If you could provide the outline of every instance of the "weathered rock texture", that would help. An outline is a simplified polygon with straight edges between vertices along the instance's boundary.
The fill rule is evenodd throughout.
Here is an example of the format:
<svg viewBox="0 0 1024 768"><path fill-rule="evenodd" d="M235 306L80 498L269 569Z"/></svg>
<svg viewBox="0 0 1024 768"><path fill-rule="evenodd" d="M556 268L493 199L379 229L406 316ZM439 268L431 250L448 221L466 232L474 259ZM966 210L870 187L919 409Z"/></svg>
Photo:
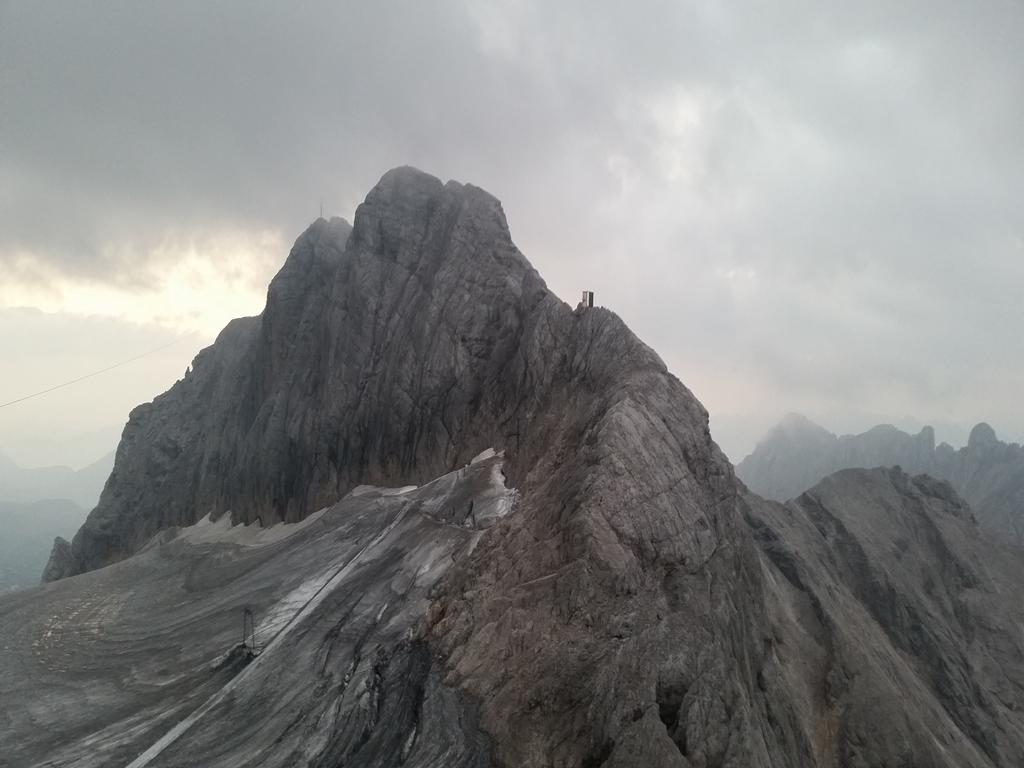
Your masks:
<svg viewBox="0 0 1024 768"><path fill-rule="evenodd" d="M758 680L768 691L782 691L797 708L800 729L818 766L912 766L947 767L1024 765L1024 606L1018 596L1024 577L1024 560L1018 550L994 545L980 535L968 508L948 484L926 476L910 477L898 469L840 471L784 506L749 494L748 521L763 552L765 594L771 621L769 663Z"/></svg>
<svg viewBox="0 0 1024 768"><path fill-rule="evenodd" d="M492 445L517 447L514 440L544 393L547 356L562 356L564 340L556 337L580 322L553 296L511 241L499 202L480 189L437 179L406 168L385 175L356 213L354 231L343 220L317 221L298 239L284 267L271 283L263 315L231 322L214 345L198 355L190 374L153 402L133 410L121 440L113 473L98 506L73 541L74 567L64 575L98 567L130 555L160 529L230 512L234 521L294 521L335 500L357 483L399 485L436 476Z"/></svg>
<svg viewBox="0 0 1024 768"><path fill-rule="evenodd" d="M511 510L514 495L504 487L500 457L454 471L419 489L358 488L335 505L294 525L229 527L227 519L164 531L135 556L95 571L0 598L0 761L5 767L92 768L184 768L375 766L478 768L489 765L489 746L472 701L443 681L443 667L413 630L428 608L431 586L478 542L482 529ZM240 645L244 608L255 614L256 658Z"/></svg>
<svg viewBox="0 0 1024 768"><path fill-rule="evenodd" d="M382 533L390 545L352 575L360 580L324 593L325 613L290 619L298 659L317 658L332 633L348 639L310 680L326 680L312 703L293 709L277 698L279 680L301 688L301 669L267 664L220 683L233 694L197 718L195 731L151 764L195 764L204 745L222 744L213 765L256 765L243 734L253 732L237 702L270 700L281 716L262 721L257 733L333 747L295 754L312 765L392 765L403 738L414 749L421 724L432 729L417 765L463 765L718 768L887 764L842 761L860 748L861 720L853 715L890 679L884 666L863 668L865 693L834 708L812 642L829 643L821 616L785 577L786 560L760 554L749 526L768 550L791 545L803 557L822 550L809 572L858 597L874 577L858 565L832 564L829 544L814 539L813 509L775 507L746 497L709 433L707 413L657 356L606 309L571 309L552 295L512 242L499 203L483 191L401 168L386 175L358 209L352 231L340 220L316 222L300 239L270 289L264 314L231 324L186 378L156 401L133 412L99 508L52 566L54 577L109 567L40 589L57 596L120 569L140 579L154 533L203 518L296 522L360 484L417 484L457 468L488 446L504 450L503 474L518 493L515 508L466 544L462 529L479 523L464 494L444 497L430 517L441 524L443 568L431 566L428 593L402 603L401 622L373 630L379 659L354 693L343 674L367 617L394 604L380 580L399 593L429 546L429 536ZM950 602L951 581L892 582L915 616L933 616L923 599ZM894 755L909 735L927 742L924 711L869 736ZM999 601L977 608L1010 658L1015 640ZM1017 719L986 714L990 698L955 701L957 716L1016 728ZM964 765L1009 765L1017 735L1008 733L978 760ZM893 663L930 664L934 652L909 634ZM932 540L907 539L914 558L931 558ZM346 588L367 595L358 613L347 613ZM196 596L196 622L212 621L207 598ZM393 714L397 726L363 728ZM256 603L259 621L279 609ZM947 647L966 653L958 634ZM991 676L964 678L988 686ZM290 572L268 564L267 575Z"/></svg>
<svg viewBox="0 0 1024 768"><path fill-rule="evenodd" d="M827 476L841 469L898 466L911 473L926 473L949 482L971 505L981 526L999 541L1024 545L1024 449L1018 444L1001 442L988 424L978 424L971 432L967 446L957 450L945 443L936 446L933 428L927 426L916 435L910 435L890 425L879 425L862 434L838 437L802 416L791 414L769 432L753 452L737 465L736 473L754 492L780 502L794 497Z"/></svg>
<svg viewBox="0 0 1024 768"><path fill-rule="evenodd" d="M490 446L506 449L508 478L521 492L521 512L482 541L473 560L439 594L421 632L444 659L451 679L483 701L481 717L501 764L659 763L683 765L692 758L713 765L767 765L777 737L761 723L765 704L753 681L762 653L755 559L739 515L731 467L709 437L707 414L692 395L612 312L602 309L572 310L552 294L512 242L499 202L481 190L401 168L386 174L357 211L352 232L341 220L316 222L300 239L272 284L263 316L234 322L195 362L192 373L153 403L133 411L101 502L72 543L73 567L63 575L103 566L133 553L160 529L230 512L236 521L298 520L358 484L399 485L435 477Z"/></svg>

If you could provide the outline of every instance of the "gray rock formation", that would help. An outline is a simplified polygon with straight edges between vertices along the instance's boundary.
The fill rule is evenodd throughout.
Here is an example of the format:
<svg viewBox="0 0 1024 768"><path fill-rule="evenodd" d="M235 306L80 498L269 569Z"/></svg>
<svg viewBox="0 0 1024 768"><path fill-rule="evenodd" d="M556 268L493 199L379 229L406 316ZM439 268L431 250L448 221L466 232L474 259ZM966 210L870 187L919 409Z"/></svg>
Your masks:
<svg viewBox="0 0 1024 768"><path fill-rule="evenodd" d="M547 397L553 365L564 357L582 321L552 295L511 241L499 202L480 189L436 179L408 168L387 173L356 212L354 231L343 220L317 221L299 239L271 287L262 316L235 321L195 360L190 374L155 401L134 410L124 431L113 473L95 512L73 541L74 566L65 575L105 565L133 553L160 529L230 512L235 522L296 520L338 498L358 482L398 485L434 477L492 445L516 447L515 472L527 467L526 424ZM589 320L594 327L618 323L606 312Z"/></svg>
<svg viewBox="0 0 1024 768"><path fill-rule="evenodd" d="M553 295L512 243L499 203L483 191L403 168L386 174L356 213L354 226L319 220L299 240L270 289L264 314L232 323L169 392L133 412L99 506L68 548L56 547L50 583L0 602L0 700L28 697L33 705L0 718L0 736L27 760L51 765L208 766L456 765L717 768L858 765L1012 765L1018 751L1016 618L996 596L1021 565L1012 553L965 590L930 558L941 551L925 521L900 517L908 575L881 581L897 554L875 538L839 558L813 504L773 505L746 494L709 434L707 413L655 354L605 308L571 309ZM840 520L867 505L876 517L921 501L923 518L970 536L968 512L943 488L924 501L926 481L908 481L887 496L866 478L818 498ZM885 684L924 678L888 676L895 665L952 671L954 696L910 704L906 718L866 719L880 695L890 711L906 691ZM267 631L265 651L248 665L228 637L244 603ZM863 649L834 650L841 636L854 645L861 625L838 628L827 622L858 618L854 599L882 606L869 616L882 628ZM967 647L1016 665L1006 686L954 655ZM939 651L913 630L918 616L934 622ZM422 489L393 495L356 486L423 484ZM263 534L228 523L283 521ZM490 446L504 455L464 466ZM247 536L265 536L255 552L240 545ZM977 542L970 568L990 554ZM989 627L968 637L968 621ZM873 535L849 522L853 538ZM963 700L970 683L987 689Z"/></svg>
<svg viewBox="0 0 1024 768"><path fill-rule="evenodd" d="M72 568L72 552L70 542L62 537L57 536L54 540L42 578L43 582L53 581Z"/></svg>
<svg viewBox="0 0 1024 768"><path fill-rule="evenodd" d="M999 441L991 425L980 423L972 430L967 446L957 450L944 443L936 446L933 428L926 427L916 435L907 434L890 425L879 425L860 435L836 436L802 416L791 414L769 432L752 453L737 465L736 473L751 490L765 497L781 501L794 497L827 476L841 469L898 466L911 473L926 473L948 481L971 505L982 527L998 540L1024 545L1024 447Z"/></svg>
<svg viewBox="0 0 1024 768"><path fill-rule="evenodd" d="M988 424L982 423L973 428L966 447L956 450L945 444L937 447L932 474L948 480L971 505L981 526L1001 541L1007 541L1024 546L1024 447L1016 443L1006 443L998 440L995 432Z"/></svg>
<svg viewBox="0 0 1024 768"><path fill-rule="evenodd" d="M72 542L72 575L124 559L162 529L230 512L234 521L297 521L359 484L400 485L439 476L491 445L507 451L507 475L521 493L520 513L493 528L437 596L422 634L443 660L448 679L483 702L480 717L500 763L681 762L686 754L719 763L766 765L777 736L759 724L763 706L751 676L762 654L757 598L736 584L755 578L756 563L739 514L731 467L709 437L707 414L691 394L613 313L597 307L576 312L552 295L512 242L498 201L480 190L402 168L386 174L357 211L351 234L343 221L317 222L299 240L270 289L262 317L234 322L168 393L133 411L101 502Z"/></svg>
<svg viewBox="0 0 1024 768"><path fill-rule="evenodd" d="M840 471L784 506L749 494L748 520L763 553L764 580L771 623L769 663L758 683L797 704L799 726L817 766L1024 766L1024 608L1018 596L1024 577L1024 558L1018 550L996 546L980 536L968 508L949 485L926 476L911 477L896 469Z"/></svg>
<svg viewBox="0 0 1024 768"><path fill-rule="evenodd" d="M202 768L324 766L447 766L473 768L489 765L489 746L472 701L443 681L443 669L415 630L439 578L479 541L483 528L510 512L514 496L504 487L499 457L456 471L416 490L360 487L328 509L294 525L229 527L228 519L166 530L135 556L100 570L0 598L0 739L3 766ZM241 643L244 608L255 613L255 657Z"/></svg>

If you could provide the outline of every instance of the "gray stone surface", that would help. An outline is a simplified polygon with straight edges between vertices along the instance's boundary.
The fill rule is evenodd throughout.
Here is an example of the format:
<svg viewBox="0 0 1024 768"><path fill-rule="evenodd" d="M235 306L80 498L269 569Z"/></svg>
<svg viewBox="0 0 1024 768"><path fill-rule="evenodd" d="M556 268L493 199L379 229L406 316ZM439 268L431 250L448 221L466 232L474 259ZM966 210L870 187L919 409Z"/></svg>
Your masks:
<svg viewBox="0 0 1024 768"><path fill-rule="evenodd" d="M780 740L762 721L764 701L752 678L762 653L756 559L739 512L731 467L709 436L707 413L655 354L605 308L573 310L551 294L511 241L499 202L480 190L403 169L387 173L358 210L351 234L343 222L317 222L299 240L270 290L263 316L234 322L197 360L189 377L130 417L102 502L73 541L71 574L122 560L163 529L229 513L234 521L298 520L358 484L398 485L437 476L492 446L506 451L506 473L521 497L519 512L489 529L472 557L439 587L420 632L444 671L444 680L479 701L481 722L500 764L644 764L767 765Z"/></svg>
<svg viewBox="0 0 1024 768"><path fill-rule="evenodd" d="M452 765L719 768L860 765L1013 765L1019 751L1019 666L997 680L992 663L1019 664L1020 615L1000 595L1021 575L1019 558L976 539L966 508L935 481L845 475L811 500L784 507L748 495L710 436L706 411L654 353L606 308L570 308L551 294L511 241L499 203L481 190L400 168L385 175L357 212L354 223L317 221L299 240L270 289L262 316L233 322L170 392L133 412L100 505L53 566L56 582L0 602L0 698L28 698L29 708L4 712L0 737L50 764L211 765ZM242 603L253 606L261 627L276 627L263 655L246 666L228 654ZM211 531L243 539L250 521L311 521L299 533L255 549L210 541ZM443 477L411 494L366 496L360 486L417 484ZM504 455L466 464L490 446ZM323 518L309 515L349 494ZM317 602L301 607L313 579Z"/></svg>
<svg viewBox="0 0 1024 768"><path fill-rule="evenodd" d="M1024 579L1024 558L1016 548L996 546L980 535L968 507L948 484L925 476L911 477L896 469L840 471L784 506L749 494L747 518L763 553L765 591L771 622L769 663L759 674L759 683L776 700L784 698L796 704L799 728L817 766L1024 766L1024 606L1018 596Z"/></svg>
<svg viewBox="0 0 1024 768"><path fill-rule="evenodd" d="M443 681L442 670L416 629L437 579L475 546L482 532L469 517L471 500L478 519L494 521L511 510L512 496L503 486L500 456L451 473L421 488L400 492L364 487L303 523L263 528L205 521L185 529L167 529L135 556L100 570L0 597L0 763L13 768L126 766L226 768L230 766L457 766L467 768L489 765L489 741L478 729L475 704ZM255 612L258 656L250 660L240 649L243 608Z"/></svg>
<svg viewBox="0 0 1024 768"><path fill-rule="evenodd" d="M54 540L42 578L43 582L53 581L72 568L73 559L70 541L58 536Z"/></svg>
<svg viewBox="0 0 1024 768"><path fill-rule="evenodd" d="M135 408L124 431L112 476L98 506L73 541L74 564L68 574L99 567L129 555L163 527L190 523L207 513L230 514L235 521L293 521L334 500L358 483L401 484L436 476L492 445L509 446L546 393L551 359L563 355L559 335L574 326L571 310L547 291L541 279L512 244L499 202L478 188L438 180L408 168L387 173L356 212L354 231L339 219L315 222L297 241L284 267L271 284L262 316L235 321L196 360L189 375L152 403Z"/></svg>
<svg viewBox="0 0 1024 768"><path fill-rule="evenodd" d="M916 435L907 434L890 425L879 425L860 435L836 436L802 416L791 414L769 432L753 452L737 465L736 473L750 489L763 496L780 501L793 498L825 477L841 469L899 466L910 473L925 473L948 481L971 505L981 526L998 541L1024 545L1024 448L1015 443L1008 444L999 440L990 425L981 422L972 430L967 446L957 450L944 443L936 446L933 428L926 427Z"/></svg>

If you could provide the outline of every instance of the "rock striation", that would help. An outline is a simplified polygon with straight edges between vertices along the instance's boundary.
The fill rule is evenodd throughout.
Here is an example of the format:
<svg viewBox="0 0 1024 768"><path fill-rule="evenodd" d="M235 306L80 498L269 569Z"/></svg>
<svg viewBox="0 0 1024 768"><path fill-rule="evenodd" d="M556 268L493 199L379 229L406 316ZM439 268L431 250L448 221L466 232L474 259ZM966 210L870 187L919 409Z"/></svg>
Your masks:
<svg viewBox="0 0 1024 768"><path fill-rule="evenodd" d="M489 765L489 746L470 700L443 682L441 665L413 630L429 603L431 589L455 560L465 557L488 525L510 512L515 496L505 487L500 456L446 474L421 488L356 488L342 500L296 524L231 526L227 518L166 530L134 556L97 571L0 598L0 699L18 706L0 706L0 734L4 766L178 768L182 766L288 768L295 766L456 766L474 768ZM255 615L254 627L240 646L243 612L247 607Z"/></svg>
<svg viewBox="0 0 1024 768"><path fill-rule="evenodd" d="M33 761L84 766L108 758L130 765L406 765L763 768L880 765L1016 766L1021 744L1019 620L1002 591L1020 575L1020 557L978 540L969 511L946 485L893 473L844 475L785 507L748 494L711 438L706 410L614 313L602 308L571 308L553 295L512 242L499 202L481 190L402 167L385 175L357 211L353 222L317 220L299 239L273 283L262 315L233 322L170 391L132 413L99 505L70 544L56 544L44 586L0 601L3 653L0 698L39 690L40 702L0 733ZM210 667L242 600L271 632L266 652L247 666L231 654ZM159 648L177 660L177 676L150 656ZM89 660L64 687L67 657ZM228 540L212 546L209 526L220 526ZM1006 683L996 679L992 664L1010 665ZM278 545L276 530L299 530ZM388 492L366 486L423 486Z"/></svg>
<svg viewBox="0 0 1024 768"><path fill-rule="evenodd" d="M800 729L815 766L1008 766L1024 764L1024 609L1016 595L1024 577L1024 560L1018 550L996 546L980 535L967 505L948 484L923 475L911 477L898 469L842 470L784 505L749 494L747 518L761 550L770 624L771 663L762 671L759 684L796 704Z"/></svg>
<svg viewBox="0 0 1024 768"><path fill-rule="evenodd" d="M506 451L506 474L520 494L519 513L494 526L439 591L420 631L448 670L447 679L483 702L479 718L499 764L682 763L688 753L713 764L766 765L779 737L761 724L765 705L752 677L762 655L754 552L742 526L731 466L709 436L707 412L615 314L599 307L574 311L552 294L512 242L499 202L481 190L403 168L387 173L357 210L352 230L341 220L319 221L300 237L270 289L262 316L233 322L169 392L131 413L104 496L70 546L72 563L60 576L91 570L128 557L163 529L229 514L235 522L297 521L358 485L415 485L455 468L491 445Z"/></svg>
<svg viewBox="0 0 1024 768"><path fill-rule="evenodd" d="M554 297L512 242L499 202L478 188L439 180L410 168L387 173L356 212L354 229L341 219L318 220L297 240L283 268L271 283L264 313L230 323L212 346L199 354L188 375L165 394L131 412L112 474L98 506L72 543L74 563L62 576L104 566L136 551L159 529L192 523L207 514L230 514L235 522L295 521L337 499L357 484L402 485L437 476L488 447L513 442L542 396L556 335L575 325L570 311Z"/></svg>
<svg viewBox="0 0 1024 768"><path fill-rule="evenodd" d="M763 496L780 501L795 497L825 477L841 469L898 466L911 473L926 473L949 482L971 505L981 526L999 541L1024 545L1024 448L1015 443L1008 444L999 440L990 424L980 423L971 431L967 446L957 450L945 443L936 446L933 428L925 427L917 435L910 435L890 425L879 425L859 435L836 436L802 416L791 414L769 432L752 453L737 465L736 473L750 489Z"/></svg>

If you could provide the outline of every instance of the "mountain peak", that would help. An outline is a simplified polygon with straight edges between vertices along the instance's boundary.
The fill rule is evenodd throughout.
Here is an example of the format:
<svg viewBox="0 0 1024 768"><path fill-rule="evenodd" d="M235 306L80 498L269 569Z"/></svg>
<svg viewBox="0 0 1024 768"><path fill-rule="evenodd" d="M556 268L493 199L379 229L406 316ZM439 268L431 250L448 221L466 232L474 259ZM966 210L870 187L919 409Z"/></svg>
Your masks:
<svg viewBox="0 0 1024 768"><path fill-rule="evenodd" d="M132 412L100 503L71 543L56 541L45 578L61 581L15 603L0 640L6 669L29 671L15 685L42 719L0 725L19 765L46 762L48 748L180 765L234 766L255 754L267 768L295 765L547 765L634 766L819 764L813 749L826 725L829 752L871 765L897 764L911 743L934 745L921 764L960 767L996 734L1019 732L1018 707L983 699L961 674L950 695L972 707L958 722L975 724L974 711L1013 713L968 732L942 721L943 744L933 739L937 698L879 709L881 691L929 691L973 650L1004 649L991 668L1015 681L1021 653L1007 633L985 635L993 616L966 614L981 642L953 637L964 613L938 626L946 654L937 658L909 616L936 616L929 595L949 606L976 570L949 568L934 525L961 524L947 492L884 470L825 484L836 491L758 515L759 500L741 498L731 466L710 438L707 412L655 354L606 308L575 311L552 295L510 238L500 204L484 191L404 168L387 173L356 212L351 233L341 220L319 220L297 240L260 316L233 322L170 391ZM852 443L797 417L788 423L846 451ZM924 545L942 567L922 580L913 549ZM895 546L907 588L896 595L886 588ZM91 703L70 721L52 697L69 695ZM237 618L252 618L251 648L238 647ZM167 648L178 648L173 685L164 685ZM89 653L117 646L109 666L94 665ZM81 659L82 675L53 671L68 658ZM102 636L74 629L77 623L104 620ZM1000 764L1021 764L1009 748L993 755ZM124 695L88 698L94 683ZM768 535L755 550L748 524ZM874 535L890 517L897 535ZM928 678L913 671L932 660Z"/></svg>
<svg viewBox="0 0 1024 768"><path fill-rule="evenodd" d="M830 441L835 439L835 435L800 413L790 412L781 418L778 423L771 427L758 444L757 448L764 449L776 443L782 443L805 440Z"/></svg>
<svg viewBox="0 0 1024 768"><path fill-rule="evenodd" d="M780 501L794 497L831 473L844 469L900 466L913 473L925 473L949 482L973 506L977 523L996 538L1018 544L1024 541L1024 515L1019 502L1024 474L1024 449L1001 442L990 425L980 422L971 432L967 447L957 450L944 443L936 447L934 428L926 425L914 436L891 425L878 425L861 434L824 437L807 429L795 428L785 431L780 427L770 431L753 452L737 466L737 474L750 489L766 497Z"/></svg>
<svg viewBox="0 0 1024 768"><path fill-rule="evenodd" d="M797 412L787 412L779 421L778 425L787 428L800 428L810 426L819 426L806 416Z"/></svg>
<svg viewBox="0 0 1024 768"><path fill-rule="evenodd" d="M967 449L971 451L987 448L999 444L999 441L995 431L988 423L982 422L972 428L968 440Z"/></svg>
<svg viewBox="0 0 1024 768"><path fill-rule="evenodd" d="M527 473L547 447L542 438L556 423L536 416L574 379L591 393L618 386L626 376L669 376L662 361L608 309L576 314L553 294L512 241L499 201L483 190L404 167L387 172L358 207L352 228L342 219L317 219L296 241L284 265L269 286L266 308L259 317L235 321L195 360L190 374L165 394L131 412L111 480L97 508L72 542L72 567L48 569L49 575L93 569L126 557L162 528L191 524L203 514L229 514L238 522L298 521L360 484L406 485L442 475L487 448L508 449L510 474ZM707 415L683 387L698 422Z"/></svg>
<svg viewBox="0 0 1024 768"><path fill-rule="evenodd" d="M474 186L453 181L443 183L436 177L407 165L386 172L355 212L352 237L353 256L372 254L409 268L422 256L455 257L468 265L480 258L482 266L520 274L533 269L513 244L501 204L494 196Z"/></svg>
<svg viewBox="0 0 1024 768"><path fill-rule="evenodd" d="M469 689L488 692L479 717L500 748L496 763L522 765L534 754L564 765L588 764L611 742L647 765L673 747L654 702L655 678L665 678L665 709L685 686L699 702L727 693L723 722L691 744L720 744L722 732L743 733L755 711L740 691L742 664L732 664L732 642L750 626L758 601L731 598L730 576L757 567L742 540L733 471L710 437L707 412L658 357L607 308L576 312L553 295L512 241L499 202L476 186L448 183L406 167L387 173L355 213L352 231L344 241L314 237L328 225L318 222L297 241L283 271L273 281L263 315L241 322L197 358L191 373L168 392L132 413L100 503L68 547L58 545L46 578L57 579L110 565L109 573L167 529L230 516L233 522L295 523L335 503L358 486L422 486L444 476L459 478L467 464L487 448L504 453L500 472L519 500L513 513L483 533L455 565L447 556L406 574L413 582L452 569L452 582L437 591L423 624L432 650ZM664 649L641 676L623 666L635 653L608 654L607 631ZM521 705L522 685L539 692L564 665L570 646L574 665L587 672L543 694L544 707ZM528 625L544 640L511 680L506 668ZM608 724L609 737L576 735L580 697L595 702L594 723ZM604 700L600 680L621 679L625 696ZM429 535L438 510L411 510ZM696 617L705 617L710 632L688 635ZM704 675L708 658L722 674ZM469 503L442 495L445 506ZM667 600L661 585L677 582Z"/></svg>

